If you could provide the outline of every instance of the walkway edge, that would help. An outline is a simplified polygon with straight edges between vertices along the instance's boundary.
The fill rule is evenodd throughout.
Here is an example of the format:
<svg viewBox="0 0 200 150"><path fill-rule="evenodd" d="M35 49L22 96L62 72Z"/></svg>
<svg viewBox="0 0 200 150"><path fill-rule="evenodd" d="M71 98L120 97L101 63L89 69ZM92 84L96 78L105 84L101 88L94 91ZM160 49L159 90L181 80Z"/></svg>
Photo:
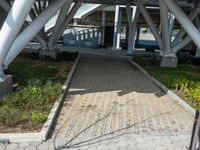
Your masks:
<svg viewBox="0 0 200 150"><path fill-rule="evenodd" d="M79 55L76 60L71 70L68 75L67 79L63 87L64 92L62 93L60 97L55 103L52 108L52 109L49 114L46 122L43 126L42 130L40 132L32 133L14 133L0 134L0 143L1 141L8 142L41 142L46 140L47 138L54 121L55 121L56 116L59 109L67 93L69 85L76 69L79 61L80 59L80 55Z"/></svg>
<svg viewBox="0 0 200 150"><path fill-rule="evenodd" d="M158 80L153 77L139 65L135 62L129 57L128 60L128 62L136 68L148 78L156 85L166 93L172 100L176 102L181 106L188 112L192 114L194 117L195 115L195 110L181 98L179 96L169 89L164 85L158 81Z"/></svg>

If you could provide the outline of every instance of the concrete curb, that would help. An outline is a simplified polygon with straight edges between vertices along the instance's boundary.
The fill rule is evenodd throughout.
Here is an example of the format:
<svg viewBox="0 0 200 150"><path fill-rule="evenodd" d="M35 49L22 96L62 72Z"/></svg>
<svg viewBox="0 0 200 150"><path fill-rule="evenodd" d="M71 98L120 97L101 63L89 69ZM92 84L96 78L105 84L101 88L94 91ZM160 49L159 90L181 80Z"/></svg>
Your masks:
<svg viewBox="0 0 200 150"><path fill-rule="evenodd" d="M190 113L194 116L195 116L195 110L181 98L172 91L162 84L156 79L150 75L149 75L147 71L146 71L140 66L136 63L129 57L128 60L128 62L136 68L148 78L161 89L174 101L184 108L184 109Z"/></svg>
<svg viewBox="0 0 200 150"><path fill-rule="evenodd" d="M67 93L69 85L74 73L79 61L80 57L81 56L78 56L69 74L68 75L67 79L63 87L64 92L63 93L58 100L57 100L52 108L51 112L50 112L46 122L43 126L43 127L41 131L36 133L12 133L0 134L0 141L11 142L38 142L45 141L47 138L54 121L55 121L56 116L59 109Z"/></svg>

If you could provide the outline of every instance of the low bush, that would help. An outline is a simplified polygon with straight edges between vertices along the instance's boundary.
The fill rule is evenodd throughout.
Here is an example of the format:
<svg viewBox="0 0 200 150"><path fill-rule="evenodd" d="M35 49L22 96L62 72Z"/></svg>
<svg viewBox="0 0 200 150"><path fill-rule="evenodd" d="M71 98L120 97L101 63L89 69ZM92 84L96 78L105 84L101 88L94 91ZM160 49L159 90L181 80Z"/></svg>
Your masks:
<svg viewBox="0 0 200 150"><path fill-rule="evenodd" d="M38 122L45 122L47 120L47 116L42 113L38 113L32 112L32 116L31 116L33 121Z"/></svg>
<svg viewBox="0 0 200 150"><path fill-rule="evenodd" d="M179 64L190 64L200 66L200 58L198 58L191 56L178 56L179 58Z"/></svg>
<svg viewBox="0 0 200 150"><path fill-rule="evenodd" d="M30 121L43 122L46 120L46 116L49 111L50 111L53 104L60 94L61 94L62 90L61 91L62 84L60 83L53 83L50 81L46 82L46 84L42 84L42 82L38 81L33 82L33 81L24 87L22 87L16 92L8 95L4 97L0 100L0 121L6 125L11 126L16 126L17 124ZM36 112L41 112L39 113L34 113Z"/></svg>
<svg viewBox="0 0 200 150"><path fill-rule="evenodd" d="M176 90L174 91L179 91L183 92L187 99L188 100L189 100L193 107L194 106L196 108L200 108L200 82L188 81L190 80L182 79L176 79L171 82L171 89Z"/></svg>
<svg viewBox="0 0 200 150"><path fill-rule="evenodd" d="M67 77L67 73L68 74L74 62L51 62L39 60L33 60L24 56L20 56L10 65L6 71L7 74L12 74L14 79L15 91L12 93L7 95L0 99L0 129L4 129L4 127L9 127L9 131L15 132L15 128L19 129L24 130L24 129L30 131L30 127L33 131L41 129L41 127L46 120L49 113L52 107L55 102L59 97L62 92L62 86ZM3 132L7 132L6 128Z"/></svg>
<svg viewBox="0 0 200 150"><path fill-rule="evenodd" d="M78 52L71 52L67 51L63 51L59 53L58 56L57 60L60 61L73 61L77 58L78 54Z"/></svg>
<svg viewBox="0 0 200 150"><path fill-rule="evenodd" d="M167 87L175 91L180 96L188 103L193 107L199 110L200 106L200 69L199 65L200 63L200 59L189 56L185 57L180 57L179 60L179 64L176 68L172 68L166 67L164 68L160 67L159 63L159 59L161 59L157 56L134 56L133 59L135 61L140 65L151 75L157 79L163 84Z"/></svg>

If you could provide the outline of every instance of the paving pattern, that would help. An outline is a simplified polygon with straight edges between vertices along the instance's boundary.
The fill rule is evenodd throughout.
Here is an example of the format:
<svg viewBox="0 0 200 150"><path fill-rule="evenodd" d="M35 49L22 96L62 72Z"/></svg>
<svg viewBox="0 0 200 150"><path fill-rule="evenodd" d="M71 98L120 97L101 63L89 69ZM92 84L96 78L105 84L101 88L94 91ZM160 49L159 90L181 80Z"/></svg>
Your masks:
<svg viewBox="0 0 200 150"><path fill-rule="evenodd" d="M164 150L174 150L172 149L186 150L189 145L193 119L193 117L180 106L174 102L163 92L147 78L141 73L130 65L126 60L127 59L101 56L89 56L82 56L79 64L72 81L68 94L64 103L52 134L53 136L47 142L41 143L36 142L30 143L14 143L7 145L0 145L0 149L39 149L54 149L55 146L58 149L64 148L77 150L75 149L108 150L106 149L115 150L121 149L126 150L151 150L155 149Z"/></svg>

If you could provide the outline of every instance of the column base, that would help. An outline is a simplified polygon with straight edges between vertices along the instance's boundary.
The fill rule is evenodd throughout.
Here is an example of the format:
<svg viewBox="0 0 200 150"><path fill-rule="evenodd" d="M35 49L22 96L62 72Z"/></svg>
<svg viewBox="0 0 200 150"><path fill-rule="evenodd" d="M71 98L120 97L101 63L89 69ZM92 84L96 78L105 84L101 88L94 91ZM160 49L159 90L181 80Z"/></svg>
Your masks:
<svg viewBox="0 0 200 150"><path fill-rule="evenodd" d="M59 50L57 49L51 49L48 48L44 49L40 49L39 52L39 58L41 59L45 59L56 60L57 56L58 56Z"/></svg>
<svg viewBox="0 0 200 150"><path fill-rule="evenodd" d="M12 75L7 75L9 76L5 76L7 77L3 80L5 81L0 81L0 97L2 97L6 94L13 92L13 79Z"/></svg>
<svg viewBox="0 0 200 150"><path fill-rule="evenodd" d="M176 57L162 57L160 65L162 67L177 67L178 63L178 58Z"/></svg>

